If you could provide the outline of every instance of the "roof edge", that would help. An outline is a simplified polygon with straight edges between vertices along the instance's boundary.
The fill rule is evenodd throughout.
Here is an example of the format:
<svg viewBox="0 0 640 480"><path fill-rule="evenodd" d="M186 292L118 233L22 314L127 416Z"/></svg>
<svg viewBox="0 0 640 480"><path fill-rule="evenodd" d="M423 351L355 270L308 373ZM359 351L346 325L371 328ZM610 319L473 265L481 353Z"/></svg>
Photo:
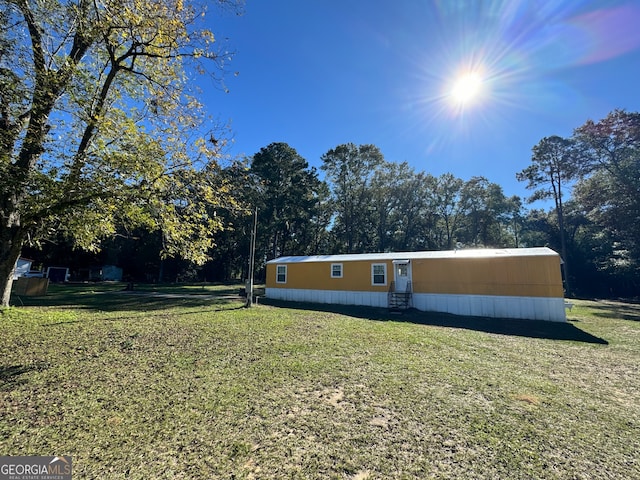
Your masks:
<svg viewBox="0 0 640 480"><path fill-rule="evenodd" d="M377 260L403 260L447 258L492 258L511 257L534 256L560 256L557 252L547 247L530 247L525 248L485 249L467 249L457 250L435 251L395 252L327 255L301 256L285 256L270 260L265 263L272 264L314 262L337 262Z"/></svg>

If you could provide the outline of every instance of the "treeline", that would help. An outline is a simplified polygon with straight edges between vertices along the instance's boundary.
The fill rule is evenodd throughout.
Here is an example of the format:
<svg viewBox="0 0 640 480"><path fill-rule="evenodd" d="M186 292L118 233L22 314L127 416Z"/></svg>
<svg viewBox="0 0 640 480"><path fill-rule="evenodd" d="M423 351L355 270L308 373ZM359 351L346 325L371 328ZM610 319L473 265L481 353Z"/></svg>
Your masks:
<svg viewBox="0 0 640 480"><path fill-rule="evenodd" d="M226 228L217 234L209 261L202 266L176 259L161 259L164 232L139 230L114 237L105 244L100 258L74 252L62 244L35 255L63 258L74 266L98 261L123 266L127 275L137 281L224 281L246 277L255 208L258 220L256 249L257 277L264 275L264 262L277 256L473 248L549 246L562 254L565 264L567 295L633 298L639 296L640 224L640 114L616 110L599 122L588 121L569 138L546 137L533 148L530 166L515 175L533 192L528 199L505 195L501 187L483 176L464 180L449 173L437 177L414 169L409 164L386 161L376 145L341 144L322 155L320 173L286 143L271 143L252 156L219 170L220 184L231 186L234 203L210 211ZM551 199L552 209L526 209L528 203L543 199Z"/></svg>

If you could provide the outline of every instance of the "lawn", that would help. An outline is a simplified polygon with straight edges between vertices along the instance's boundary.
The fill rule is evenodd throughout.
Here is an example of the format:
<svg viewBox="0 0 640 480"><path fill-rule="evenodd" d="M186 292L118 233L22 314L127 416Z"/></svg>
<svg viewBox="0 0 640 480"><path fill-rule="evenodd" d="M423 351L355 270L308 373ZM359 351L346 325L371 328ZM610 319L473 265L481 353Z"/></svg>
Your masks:
<svg viewBox="0 0 640 480"><path fill-rule="evenodd" d="M476 478L623 479L640 478L640 305L576 300L567 324L496 321L420 313L392 315L383 310L362 308L316 309L310 305L264 304L244 310L235 286L156 289L143 288L130 292L96 286L53 288L46 298L22 299L25 305L0 312L0 453L12 455L73 455L74 478L299 479Z"/></svg>

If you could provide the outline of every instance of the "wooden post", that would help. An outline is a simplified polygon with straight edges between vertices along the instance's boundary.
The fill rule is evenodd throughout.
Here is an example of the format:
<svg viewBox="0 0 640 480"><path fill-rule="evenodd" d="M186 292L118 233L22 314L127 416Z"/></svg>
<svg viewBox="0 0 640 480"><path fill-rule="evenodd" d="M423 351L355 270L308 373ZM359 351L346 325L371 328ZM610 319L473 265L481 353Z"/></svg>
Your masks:
<svg viewBox="0 0 640 480"><path fill-rule="evenodd" d="M258 210L255 206L254 213L254 219L250 245L250 250L248 272L248 283L247 294L246 307L250 308L253 304L253 289L255 254L256 243L257 227L257 216Z"/></svg>

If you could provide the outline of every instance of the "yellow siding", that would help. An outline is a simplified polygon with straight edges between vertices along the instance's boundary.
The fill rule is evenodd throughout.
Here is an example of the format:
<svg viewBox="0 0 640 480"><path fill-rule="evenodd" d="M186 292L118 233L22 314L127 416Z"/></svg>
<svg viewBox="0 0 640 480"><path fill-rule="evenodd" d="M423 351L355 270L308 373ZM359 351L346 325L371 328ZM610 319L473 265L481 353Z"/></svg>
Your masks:
<svg viewBox="0 0 640 480"><path fill-rule="evenodd" d="M507 256L495 258L449 258L415 259L411 260L413 292L418 293L427 293L545 297L564 297L558 256ZM331 262L299 262L287 263L287 284L280 284L275 281L276 264L267 264L267 288L294 288L316 290L387 291L393 278L393 266L391 261L366 261L343 261L343 278L331 278ZM383 263L387 265L386 286L373 286L371 280L371 267L372 263Z"/></svg>
<svg viewBox="0 0 640 480"><path fill-rule="evenodd" d="M413 291L423 293L436 293L548 297L563 297L563 291L558 257L524 256L522 257L487 258L474 258L420 259L412 261L413 273Z"/></svg>
<svg viewBox="0 0 640 480"><path fill-rule="evenodd" d="M390 276L392 281L393 271L391 261L351 261L347 262L334 262L343 264L343 278L331 278L331 268L332 262L312 262L287 263L287 284L276 283L276 264L267 264L267 279L266 284L268 288L296 288L316 290L378 291L386 292L389 288ZM371 266L373 264L383 263L387 265L387 271L386 286L373 286L371 278Z"/></svg>

